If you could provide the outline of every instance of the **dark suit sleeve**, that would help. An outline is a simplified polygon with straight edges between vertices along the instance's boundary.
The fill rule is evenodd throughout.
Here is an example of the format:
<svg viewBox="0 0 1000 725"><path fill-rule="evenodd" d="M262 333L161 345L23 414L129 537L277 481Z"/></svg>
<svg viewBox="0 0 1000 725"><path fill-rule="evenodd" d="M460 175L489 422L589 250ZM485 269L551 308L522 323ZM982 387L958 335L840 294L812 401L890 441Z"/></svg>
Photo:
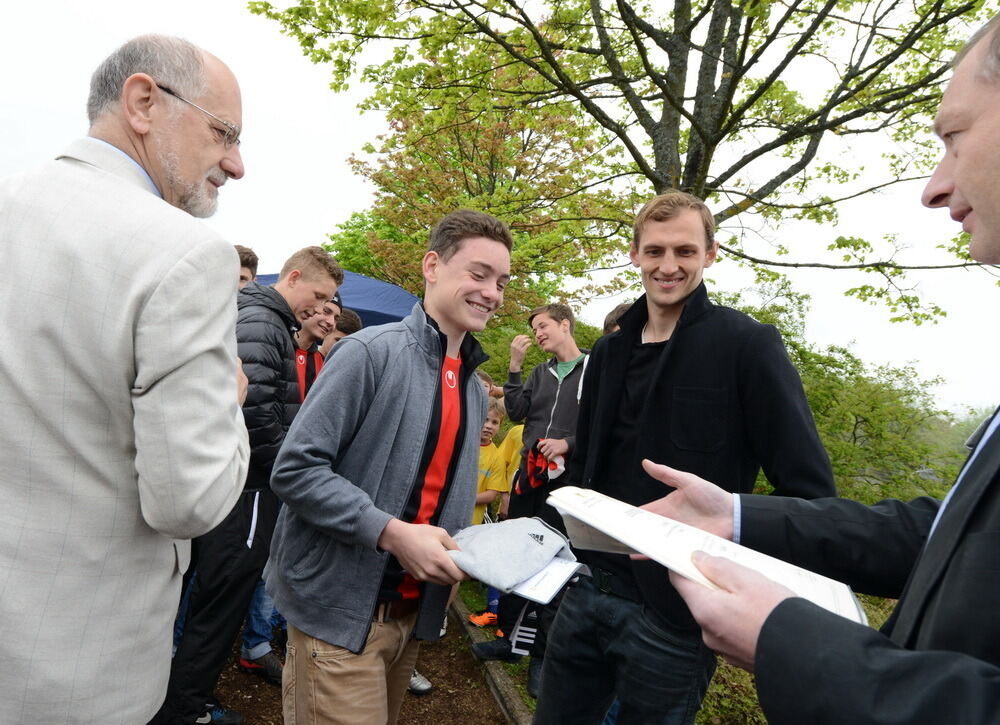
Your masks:
<svg viewBox="0 0 1000 725"><path fill-rule="evenodd" d="M833 614L803 599L795 598L783 601L766 620L757 643L755 671L758 694L763 711L771 725L924 725L996 723L1000 714L1000 668L966 655L943 651L913 651L900 648L881 633Z"/></svg>
<svg viewBox="0 0 1000 725"><path fill-rule="evenodd" d="M740 353L740 395L746 435L762 468L776 495L812 498L836 495L832 470L828 456L821 442L798 374L787 355L779 333L772 325L757 327L746 341Z"/></svg>
<svg viewBox="0 0 1000 725"><path fill-rule="evenodd" d="M935 499L924 497L908 502L888 500L869 506L846 499L822 499L807 501L800 499L742 494L740 498L741 518L740 544L849 584L855 590L879 596L898 598L921 551L940 503Z"/></svg>

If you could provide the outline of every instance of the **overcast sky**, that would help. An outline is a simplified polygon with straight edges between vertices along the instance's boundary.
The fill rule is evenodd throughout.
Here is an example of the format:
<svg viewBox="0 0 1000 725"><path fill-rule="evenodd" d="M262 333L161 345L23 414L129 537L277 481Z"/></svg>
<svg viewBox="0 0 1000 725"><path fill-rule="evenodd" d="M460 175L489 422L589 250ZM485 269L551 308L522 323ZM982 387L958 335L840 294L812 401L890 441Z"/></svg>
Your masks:
<svg viewBox="0 0 1000 725"><path fill-rule="evenodd" d="M242 84L244 129L242 150L247 176L222 188L219 212L207 222L232 241L253 247L261 258L260 272L276 272L288 254L305 245L321 243L350 213L368 208L372 190L347 167L347 158L384 129L378 115L359 116L356 96L335 94L328 89L328 72L303 58L296 42L280 34L275 23L250 14L242 0L175 0L160 4L101 0L89 3L54 0L43 4L7 3L0 29L0 60L3 100L0 104L0 176L28 169L54 156L71 140L87 133L85 105L90 73L111 50L129 38L148 31L180 35L220 56L233 70ZM886 311L846 299L839 292L851 284L839 272L797 272L792 279L797 287L814 295L807 336L816 344L852 344L856 353L870 363L914 364L924 378L942 376L947 382L933 391L944 406L954 410L1000 404L1000 343L996 314L1000 291L988 275L963 271L927 274L920 278L921 289L950 312L941 324L918 327L888 323ZM910 261L926 261L926 252L958 231L945 212L919 207L920 185L914 184L888 195L853 203L845 208L843 230L783 227L779 241L795 250L797 234L868 234L896 231L912 246ZM719 288L736 289L748 279L730 263L715 266L710 277ZM583 310L582 319L598 325L617 300L595 300Z"/></svg>

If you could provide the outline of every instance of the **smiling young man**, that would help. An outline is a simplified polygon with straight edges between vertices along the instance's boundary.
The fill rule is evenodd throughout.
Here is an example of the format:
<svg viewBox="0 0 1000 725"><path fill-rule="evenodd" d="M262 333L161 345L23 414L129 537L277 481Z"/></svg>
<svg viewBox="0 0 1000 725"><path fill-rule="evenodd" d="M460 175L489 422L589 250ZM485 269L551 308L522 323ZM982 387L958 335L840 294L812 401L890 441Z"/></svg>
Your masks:
<svg viewBox="0 0 1000 725"><path fill-rule="evenodd" d="M470 331L481 331L501 304L510 273L511 234L503 223L481 212L462 210L449 214L431 231L429 247L422 262L426 296L403 321L365 329L341 340L330 352L326 371L317 379L278 456L270 485L283 502L266 572L267 588L290 625L282 695L286 722L305 722L378 723L394 723L416 661L418 640L438 638L451 586L464 577L446 551L456 548L450 534L469 524L476 495L480 432L486 413L486 395L473 370L486 358Z"/></svg>
<svg viewBox="0 0 1000 725"><path fill-rule="evenodd" d="M338 291L333 297L317 307L302 323L302 327L295 335L295 358L300 397L300 401L305 398L322 367L324 360L320 347L326 337L336 331L338 318L342 310L342 302Z"/></svg>
<svg viewBox="0 0 1000 725"><path fill-rule="evenodd" d="M702 277L717 255L713 216L702 200L677 190L650 199L636 217L630 259L639 268L645 293L618 321L621 328L597 341L583 383L575 451L565 476L567 480L639 506L663 496L662 484L642 470L641 459L652 458L705 475L731 491L750 492L761 467L777 494L809 498L834 494L833 475L796 372L774 327L756 322L743 313L710 303ZM715 667L715 657L701 642L700 631L659 564L631 561L625 556L582 551L577 553L593 572L566 591L548 638L535 723L599 723L615 697L621 702L620 722L692 723Z"/></svg>

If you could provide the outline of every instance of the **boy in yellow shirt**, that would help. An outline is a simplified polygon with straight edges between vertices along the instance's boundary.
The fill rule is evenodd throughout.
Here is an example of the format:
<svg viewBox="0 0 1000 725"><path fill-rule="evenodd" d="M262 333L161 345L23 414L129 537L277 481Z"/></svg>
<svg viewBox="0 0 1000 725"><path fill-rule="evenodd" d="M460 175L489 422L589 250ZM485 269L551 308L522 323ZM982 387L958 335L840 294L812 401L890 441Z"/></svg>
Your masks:
<svg viewBox="0 0 1000 725"><path fill-rule="evenodd" d="M510 490L510 483L506 478L507 461L501 455L499 450L493 442L493 437L497 434L504 415L503 404L498 398L489 398L488 410L485 422L481 431L478 486L475 506L471 524L482 524L486 508L496 500L501 494Z"/></svg>
<svg viewBox="0 0 1000 725"><path fill-rule="evenodd" d="M486 508L502 495L510 492L510 482L506 477L507 461L493 442L493 437L497 434L504 415L503 402L497 398L489 398L486 421L481 431L478 489L472 523L474 525L483 523ZM489 626L496 623L499 598L499 591L487 585L487 609L479 613L469 615L469 620L478 627Z"/></svg>

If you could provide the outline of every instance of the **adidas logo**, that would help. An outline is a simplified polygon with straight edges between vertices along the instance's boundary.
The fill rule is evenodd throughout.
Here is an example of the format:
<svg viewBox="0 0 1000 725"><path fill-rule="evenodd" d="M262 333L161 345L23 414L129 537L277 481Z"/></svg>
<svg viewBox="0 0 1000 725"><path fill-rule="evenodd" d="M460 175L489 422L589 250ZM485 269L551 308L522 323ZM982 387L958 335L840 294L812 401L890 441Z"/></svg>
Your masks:
<svg viewBox="0 0 1000 725"><path fill-rule="evenodd" d="M540 534L533 533L529 533L529 536L533 539L539 544L543 544L544 540L544 535Z"/></svg>

